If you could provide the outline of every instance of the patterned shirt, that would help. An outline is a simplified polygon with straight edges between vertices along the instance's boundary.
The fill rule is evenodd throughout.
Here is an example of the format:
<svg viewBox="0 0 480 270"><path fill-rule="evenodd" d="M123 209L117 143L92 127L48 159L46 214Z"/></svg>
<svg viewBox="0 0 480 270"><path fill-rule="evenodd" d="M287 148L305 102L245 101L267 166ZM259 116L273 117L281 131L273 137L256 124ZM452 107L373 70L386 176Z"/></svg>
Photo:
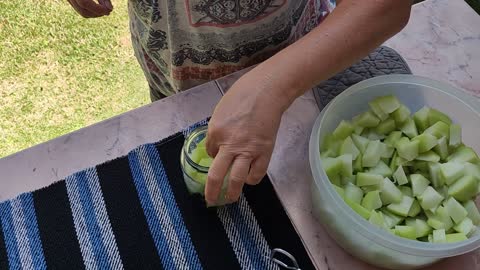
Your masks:
<svg viewBox="0 0 480 270"><path fill-rule="evenodd" d="M130 27L135 54L143 70L150 86L152 101L218 78L258 63L266 59L304 35L320 23L335 7L335 0L167 0L129 0Z"/></svg>

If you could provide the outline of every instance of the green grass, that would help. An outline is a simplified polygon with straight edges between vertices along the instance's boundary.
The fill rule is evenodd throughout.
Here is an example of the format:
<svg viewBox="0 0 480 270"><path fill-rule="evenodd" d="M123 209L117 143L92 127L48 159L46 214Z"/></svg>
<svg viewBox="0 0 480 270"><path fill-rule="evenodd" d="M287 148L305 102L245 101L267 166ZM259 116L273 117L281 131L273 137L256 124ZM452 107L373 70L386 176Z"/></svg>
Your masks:
<svg viewBox="0 0 480 270"><path fill-rule="evenodd" d="M480 0L465 0L476 12L480 15Z"/></svg>
<svg viewBox="0 0 480 270"><path fill-rule="evenodd" d="M133 54L128 27L127 1L113 0L114 10L110 16L98 19L84 19L75 13L66 0L9 0L0 2L0 157L8 155L23 149L148 103L148 88L140 68Z"/></svg>

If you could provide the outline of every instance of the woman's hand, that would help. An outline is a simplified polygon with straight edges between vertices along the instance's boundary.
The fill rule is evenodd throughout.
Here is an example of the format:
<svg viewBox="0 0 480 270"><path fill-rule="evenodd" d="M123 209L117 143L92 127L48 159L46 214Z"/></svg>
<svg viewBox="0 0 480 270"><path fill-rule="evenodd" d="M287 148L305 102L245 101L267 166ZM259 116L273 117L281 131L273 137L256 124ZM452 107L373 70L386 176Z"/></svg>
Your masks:
<svg viewBox="0 0 480 270"><path fill-rule="evenodd" d="M67 0L72 6L76 11L78 13L82 16L86 18L102 17L103 16L109 15L113 8L110 0L98 0L98 3L93 0Z"/></svg>
<svg viewBox="0 0 480 270"><path fill-rule="evenodd" d="M210 121L207 136L207 151L214 159L209 171L205 194L208 205L214 205L218 200L224 198L218 198L225 177L229 171L229 186L225 197L227 204L236 201L240 196L244 183L252 185L258 184L266 173L273 149L282 113L286 107L280 99L272 95L261 83L262 79L252 70L235 83L221 100L217 106Z"/></svg>
<svg viewBox="0 0 480 270"><path fill-rule="evenodd" d="M366 1L342 0L331 14L316 28L302 38L259 65L236 82L219 103L211 119L207 136L207 150L210 156L215 157L209 172L205 194L207 202L211 205L217 201L224 177L230 169L229 186L226 196L227 202L232 202L238 199L244 183L255 184L265 175L272 152L282 114L295 99L320 82L327 79L362 58L406 25L410 13L411 1L384 0L378 1Z"/></svg>

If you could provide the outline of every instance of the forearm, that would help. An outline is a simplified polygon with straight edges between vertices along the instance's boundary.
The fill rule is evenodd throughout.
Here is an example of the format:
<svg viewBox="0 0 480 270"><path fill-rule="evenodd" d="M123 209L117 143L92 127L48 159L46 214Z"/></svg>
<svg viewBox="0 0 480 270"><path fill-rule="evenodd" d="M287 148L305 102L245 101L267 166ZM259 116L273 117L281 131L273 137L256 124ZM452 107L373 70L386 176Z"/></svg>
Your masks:
<svg viewBox="0 0 480 270"><path fill-rule="evenodd" d="M250 74L256 82L256 90L259 94L277 98L282 109L286 109L295 99L306 91L322 81L327 79L359 60L390 37L402 29L408 20L410 12L411 1L401 0L371 0L365 1L343 0L321 25L314 29L307 35L258 66Z"/></svg>

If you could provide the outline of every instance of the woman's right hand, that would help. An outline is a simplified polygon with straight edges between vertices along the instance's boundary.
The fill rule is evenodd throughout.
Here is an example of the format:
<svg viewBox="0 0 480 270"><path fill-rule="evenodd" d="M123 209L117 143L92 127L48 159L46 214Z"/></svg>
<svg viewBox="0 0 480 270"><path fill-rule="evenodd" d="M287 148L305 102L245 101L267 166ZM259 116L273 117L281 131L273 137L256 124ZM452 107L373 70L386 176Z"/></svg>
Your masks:
<svg viewBox="0 0 480 270"><path fill-rule="evenodd" d="M113 9L113 7L110 0L98 0L98 3L93 0L67 0L72 6L76 11L78 13L85 18L92 18L105 16L110 14Z"/></svg>

